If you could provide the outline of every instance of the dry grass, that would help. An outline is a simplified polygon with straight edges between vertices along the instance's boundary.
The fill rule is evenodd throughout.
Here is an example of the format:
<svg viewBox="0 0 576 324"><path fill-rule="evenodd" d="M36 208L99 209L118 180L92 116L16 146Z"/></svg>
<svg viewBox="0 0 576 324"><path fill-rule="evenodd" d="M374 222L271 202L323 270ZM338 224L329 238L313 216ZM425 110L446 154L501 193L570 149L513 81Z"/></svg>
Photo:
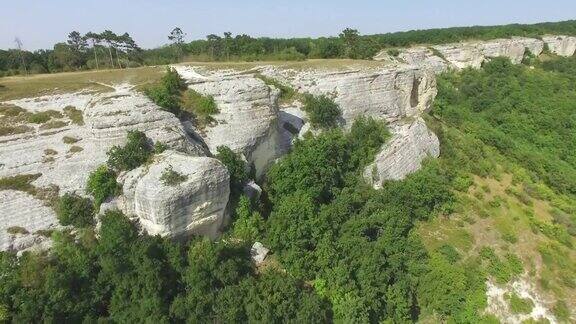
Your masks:
<svg viewBox="0 0 576 324"><path fill-rule="evenodd" d="M66 115L74 124L82 126L84 123L82 111L81 111L76 108L72 106L66 106L63 110Z"/></svg>
<svg viewBox="0 0 576 324"><path fill-rule="evenodd" d="M73 146L69 149L68 153L72 153L72 154L80 152L84 150L82 147L74 145L75 146Z"/></svg>
<svg viewBox="0 0 576 324"><path fill-rule="evenodd" d="M46 123L41 125L40 128L41 130L54 129L60 128L64 127L68 125L68 123L60 120L56 120L54 121L50 121Z"/></svg>
<svg viewBox="0 0 576 324"><path fill-rule="evenodd" d="M17 76L0 78L0 101L4 101L21 98L34 97L45 95L74 92L85 89L100 92L106 92L112 89L98 83L111 84L127 82L137 84L153 82L159 79L164 71L164 67L142 67L140 68L135 68L116 70L107 70L59 73L51 74L42 74L30 76Z"/></svg>
<svg viewBox="0 0 576 324"><path fill-rule="evenodd" d="M63 143L68 144L72 144L76 143L81 140L80 139L69 136L64 136L62 139Z"/></svg>

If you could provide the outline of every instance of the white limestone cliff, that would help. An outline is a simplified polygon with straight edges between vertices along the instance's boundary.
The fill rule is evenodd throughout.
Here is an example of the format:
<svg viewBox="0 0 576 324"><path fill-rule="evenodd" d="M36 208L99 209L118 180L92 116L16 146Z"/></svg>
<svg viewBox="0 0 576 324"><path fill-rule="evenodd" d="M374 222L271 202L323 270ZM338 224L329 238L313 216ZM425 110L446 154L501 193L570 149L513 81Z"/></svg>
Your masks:
<svg viewBox="0 0 576 324"><path fill-rule="evenodd" d="M559 35L557 36L545 36L541 38L547 45L551 53L558 54L556 55L568 57L574 55L576 51L576 37Z"/></svg>
<svg viewBox="0 0 576 324"><path fill-rule="evenodd" d="M217 121L214 125L207 125L202 131L202 137L212 153L216 154L218 146L227 146L234 151L243 155L248 163L254 165L257 177L262 176L267 169L281 154L281 142L278 124L278 109L277 102L279 91L270 87L252 74L229 72L212 73L206 72L204 76L197 72L191 73L191 67L175 66L176 70L186 76L190 88L204 95L213 96L219 112L212 117Z"/></svg>

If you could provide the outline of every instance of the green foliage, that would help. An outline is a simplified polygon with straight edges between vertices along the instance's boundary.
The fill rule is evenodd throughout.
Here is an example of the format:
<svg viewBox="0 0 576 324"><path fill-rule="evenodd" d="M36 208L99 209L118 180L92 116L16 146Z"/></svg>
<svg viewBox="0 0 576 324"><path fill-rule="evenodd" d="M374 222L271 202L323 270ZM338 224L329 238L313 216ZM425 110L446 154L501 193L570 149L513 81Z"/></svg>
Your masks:
<svg viewBox="0 0 576 324"><path fill-rule="evenodd" d="M191 89L187 89L183 94L182 99L181 109L193 113L197 117L201 125L205 125L209 124L215 120L211 116L219 112L215 101L212 96L206 96L199 93Z"/></svg>
<svg viewBox="0 0 576 324"><path fill-rule="evenodd" d="M160 179L163 184L167 186L175 186L187 180L187 176L179 173L176 171L174 171L172 166L170 166L164 170L161 175Z"/></svg>
<svg viewBox="0 0 576 324"><path fill-rule="evenodd" d="M22 175L11 176L13 177L0 178L0 190L11 190L22 191L30 193L34 193L35 187L31 183L35 180L41 176L41 174L20 174Z"/></svg>
<svg viewBox="0 0 576 324"><path fill-rule="evenodd" d="M226 167L230 175L230 190L233 195L239 195L243 188L244 183L249 179L249 174L247 170L246 163L241 157L240 155L232 151L229 147L223 146L218 146L217 151L216 158L222 162Z"/></svg>
<svg viewBox="0 0 576 324"><path fill-rule="evenodd" d="M93 196L94 200L94 206L98 209L101 204L107 199L111 197L116 196L120 191L120 185L116 181L117 176L115 172L104 165L102 165L94 171L90 173L87 184L87 191Z"/></svg>
<svg viewBox="0 0 576 324"><path fill-rule="evenodd" d="M84 123L82 111L78 109L73 106L66 106L63 110L66 115L74 124L82 126Z"/></svg>
<svg viewBox="0 0 576 324"><path fill-rule="evenodd" d="M94 221L94 208L91 200L87 198L83 198L75 194L67 193L59 199L57 206L57 212L56 210L57 218L62 226L72 225L79 228L93 225Z"/></svg>
<svg viewBox="0 0 576 324"><path fill-rule="evenodd" d="M272 78L267 77L259 73L254 76L260 79L265 83L270 86L277 88L280 92L279 100L280 104L287 104L292 102L296 98L298 94L294 89L289 86L282 83Z"/></svg>
<svg viewBox="0 0 576 324"><path fill-rule="evenodd" d="M341 109L333 100L324 95L318 96L306 95L303 110L306 112L310 122L314 127L325 128L329 128L337 126L341 117Z"/></svg>
<svg viewBox="0 0 576 324"><path fill-rule="evenodd" d="M145 93L152 101L162 108L175 114L179 114L181 102L180 101L180 93L187 88L185 82L173 68L167 68L165 73L158 84L150 87L146 88Z"/></svg>
<svg viewBox="0 0 576 324"><path fill-rule="evenodd" d="M118 171L126 171L134 169L146 162L151 157L153 149L144 133L140 131L129 131L127 135L127 142L125 146L114 146L107 152L108 158L107 164L112 169Z"/></svg>
<svg viewBox="0 0 576 324"><path fill-rule="evenodd" d="M394 57L398 57L400 54L400 53L399 49L393 48L389 49L388 48L387 52L390 56Z"/></svg>
<svg viewBox="0 0 576 324"><path fill-rule="evenodd" d="M510 307L510 309L513 313L520 314L530 314L534 306L533 302L530 299L526 298L522 298L517 295L518 294L512 293L510 293L505 296L505 298L508 302Z"/></svg>
<svg viewBox="0 0 576 324"><path fill-rule="evenodd" d="M503 284L507 283L515 277L523 273L524 269L521 260L516 256L512 254L507 254L503 260L495 254L494 250L488 247L483 247L480 252L480 255L487 263L488 274L495 278L498 283Z"/></svg>
<svg viewBox="0 0 576 324"><path fill-rule="evenodd" d="M54 110L49 110L45 111L37 112L28 115L27 121L30 123L41 124L43 124L47 122L53 118L61 118L62 116L63 115L59 112Z"/></svg>
<svg viewBox="0 0 576 324"><path fill-rule="evenodd" d="M460 131L459 142L468 141L468 145L461 145L456 152L451 149L442 151L454 155L468 154L468 162L457 156L452 157L465 166L469 165L469 170L484 177L484 170L489 170L490 157L497 152L531 172L528 177L535 181L542 181L558 192L568 194L576 194L576 158L572 153L576 147L576 132L572 131L572 123L573 103L576 99L576 91L570 86L575 81L572 73L559 71L570 71L569 66L576 67L576 60L561 60L563 68L557 68L559 72L548 72L537 69L530 70L520 65L513 65L506 59L494 59L479 70L466 70L457 75L444 75L438 79L439 93L435 103L434 113L450 126ZM451 139L457 135L454 129L444 135L444 143L448 142L455 145L457 139ZM552 70L556 63L543 64Z"/></svg>
<svg viewBox="0 0 576 324"><path fill-rule="evenodd" d="M232 228L232 235L236 238L249 242L257 241L262 233L265 225L264 220L258 211L255 211L250 200L246 195L242 195L239 200L238 205L235 211L235 219Z"/></svg>

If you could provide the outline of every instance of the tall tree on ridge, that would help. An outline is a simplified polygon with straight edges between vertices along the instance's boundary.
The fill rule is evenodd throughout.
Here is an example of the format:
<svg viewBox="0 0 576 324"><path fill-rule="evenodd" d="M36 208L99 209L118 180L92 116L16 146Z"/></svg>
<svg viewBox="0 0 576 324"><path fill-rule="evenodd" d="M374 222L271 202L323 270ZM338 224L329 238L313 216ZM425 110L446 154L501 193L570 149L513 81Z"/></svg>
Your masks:
<svg viewBox="0 0 576 324"><path fill-rule="evenodd" d="M92 32L88 32L84 37L86 39L91 41L92 43L92 47L94 52L96 67L96 69L99 69L99 63L97 53L97 44L99 44L101 40L100 35Z"/></svg>
<svg viewBox="0 0 576 324"><path fill-rule="evenodd" d="M28 74L26 66L26 63L22 48L23 46L23 44L19 37L15 37L15 42L21 59L25 74L27 75Z"/></svg>
<svg viewBox="0 0 576 324"><path fill-rule="evenodd" d="M339 36L344 42L346 50L346 56L353 59L357 58L358 50L358 44L360 37L358 30L349 28L345 28Z"/></svg>
<svg viewBox="0 0 576 324"><path fill-rule="evenodd" d="M184 38L186 35L182 30L181 28L177 27L176 27L169 33L168 38L172 43L172 44L176 51L176 55L179 60L181 56L183 52L183 51L182 47L184 43Z"/></svg>
<svg viewBox="0 0 576 324"><path fill-rule="evenodd" d="M72 65L76 67L81 67L84 63L84 55L87 46L87 42L85 38L81 36L81 34L77 31L73 31L69 33L67 43L73 55Z"/></svg>
<svg viewBox="0 0 576 324"><path fill-rule="evenodd" d="M114 45L115 40L119 37L115 34L115 33L109 30L106 30L100 34L101 39L105 42L106 42L108 46L107 46L109 54L109 56L112 68L115 68L112 53L112 48Z"/></svg>

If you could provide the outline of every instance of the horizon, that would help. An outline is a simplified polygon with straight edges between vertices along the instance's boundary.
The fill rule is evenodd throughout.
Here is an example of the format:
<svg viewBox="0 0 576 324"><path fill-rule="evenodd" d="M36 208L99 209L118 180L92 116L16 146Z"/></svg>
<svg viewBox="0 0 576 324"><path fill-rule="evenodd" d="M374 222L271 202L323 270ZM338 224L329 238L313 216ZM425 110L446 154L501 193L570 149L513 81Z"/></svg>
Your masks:
<svg viewBox="0 0 576 324"><path fill-rule="evenodd" d="M427 3L423 0L389 4L366 0L352 4L341 1L330 1L323 0L313 3L297 0L290 3L271 3L259 0L248 5L227 0L216 3L191 4L181 0L171 0L160 4L150 0L141 1L137 6L127 1L104 0L82 4L81 9L72 0L56 0L49 3L38 0L33 0L26 3L8 3L3 5L5 16L0 22L0 49L15 49L15 37L22 39L24 50L52 49L54 44L66 41L69 32L76 31L84 34L90 31L99 32L108 29L120 34L127 31L142 48L155 48L168 43L167 34L175 27L180 27L187 34L186 42L205 38L209 34L222 35L226 30L236 34L247 34L254 37L287 38L312 38L337 36L340 31L348 27L356 29L363 35L441 28L519 24L529 24L570 20L576 18L570 14L576 12L576 3L564 0L558 0L544 4L532 0L526 1L520 5L487 0L470 11L468 4L449 0ZM127 18L126 11L133 13Z"/></svg>

